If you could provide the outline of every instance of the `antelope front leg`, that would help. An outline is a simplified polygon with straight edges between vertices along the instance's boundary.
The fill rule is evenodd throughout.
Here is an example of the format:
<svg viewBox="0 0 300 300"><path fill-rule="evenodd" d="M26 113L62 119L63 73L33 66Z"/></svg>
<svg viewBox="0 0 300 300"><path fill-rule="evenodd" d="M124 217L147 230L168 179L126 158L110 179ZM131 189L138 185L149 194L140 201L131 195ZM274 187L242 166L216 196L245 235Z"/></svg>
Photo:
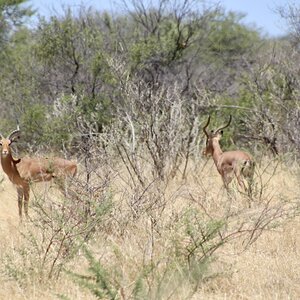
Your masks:
<svg viewBox="0 0 300 300"><path fill-rule="evenodd" d="M18 187L17 189L18 197L18 209L19 213L20 221L22 221L22 205L24 192L22 187Z"/></svg>
<svg viewBox="0 0 300 300"><path fill-rule="evenodd" d="M223 183L227 191L229 191L229 185L233 178L232 169L230 168L226 168L225 170L225 168L220 172L223 182Z"/></svg>

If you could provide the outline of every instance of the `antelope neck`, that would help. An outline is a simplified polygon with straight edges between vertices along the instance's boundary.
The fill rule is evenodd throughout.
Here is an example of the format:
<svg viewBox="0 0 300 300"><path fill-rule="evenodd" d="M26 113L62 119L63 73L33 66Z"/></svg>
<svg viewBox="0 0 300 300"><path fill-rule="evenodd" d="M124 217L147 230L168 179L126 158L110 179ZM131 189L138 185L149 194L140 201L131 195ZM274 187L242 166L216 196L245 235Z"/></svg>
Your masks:
<svg viewBox="0 0 300 300"><path fill-rule="evenodd" d="M14 171L18 173L18 172L13 162L13 159L11 153L9 153L6 155L4 156L1 152L1 163L3 171L4 171L9 177L13 170L14 173Z"/></svg>
<svg viewBox="0 0 300 300"><path fill-rule="evenodd" d="M214 161L217 167L218 164L218 161L220 157L223 153L219 144L219 141L214 139L212 141L213 151L212 156Z"/></svg>

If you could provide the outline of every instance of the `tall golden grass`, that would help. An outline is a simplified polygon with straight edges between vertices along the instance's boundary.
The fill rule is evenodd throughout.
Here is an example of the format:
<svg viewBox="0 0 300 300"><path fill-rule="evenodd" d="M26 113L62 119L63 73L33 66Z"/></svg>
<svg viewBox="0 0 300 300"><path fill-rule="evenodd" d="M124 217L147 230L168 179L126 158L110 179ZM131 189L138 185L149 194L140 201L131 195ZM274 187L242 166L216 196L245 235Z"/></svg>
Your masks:
<svg viewBox="0 0 300 300"><path fill-rule="evenodd" d="M223 187L221 179L212 161L201 161L189 166L188 176L183 181L180 171L167 185L154 181L144 188L137 188L130 184L125 168L117 170L109 184L104 186L102 192L109 196L113 204L112 208L91 239L85 245L107 272L109 283L115 288L118 299L280 299L296 299L300 297L300 225L298 204L300 199L300 189L299 185L300 171L298 163L288 164L275 160L271 162L265 159L257 166L254 193L252 199L238 190L234 183L229 196ZM17 210L16 191L4 175L0 190L1 286L0 299L58 299L58 295L62 295L67 299L97 299L89 290L76 283L68 272L62 271L57 278L48 278L48 271L33 271L40 260L39 255L44 253L43 243L47 237L31 222L19 224ZM30 213L33 219L38 219L35 203L42 200L44 204L61 201L62 195L52 184L39 184L34 187L31 197ZM78 250L74 256L63 264L63 268L76 273L92 276L88 271L88 262L83 250ZM28 238L34 234L41 252L31 248ZM206 238L207 242L196 244L202 239ZM136 291L140 281L140 293ZM92 196L97 197L98 189ZM52 256L48 256L51 263Z"/></svg>

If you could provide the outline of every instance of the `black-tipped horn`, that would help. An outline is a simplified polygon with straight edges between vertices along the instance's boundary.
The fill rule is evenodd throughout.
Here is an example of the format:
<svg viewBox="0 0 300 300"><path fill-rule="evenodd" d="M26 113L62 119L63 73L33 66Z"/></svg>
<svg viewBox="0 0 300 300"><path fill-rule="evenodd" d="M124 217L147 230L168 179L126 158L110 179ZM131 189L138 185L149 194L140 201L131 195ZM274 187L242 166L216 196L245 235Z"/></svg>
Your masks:
<svg viewBox="0 0 300 300"><path fill-rule="evenodd" d="M230 114L229 120L227 124L220 127L214 132L217 133L222 130L226 128L230 125L232 118L232 117Z"/></svg>
<svg viewBox="0 0 300 300"><path fill-rule="evenodd" d="M209 116L206 124L203 128L203 131L207 137L208 139L209 137L209 135L207 131L206 130L206 129L208 126L210 122L210 114Z"/></svg>

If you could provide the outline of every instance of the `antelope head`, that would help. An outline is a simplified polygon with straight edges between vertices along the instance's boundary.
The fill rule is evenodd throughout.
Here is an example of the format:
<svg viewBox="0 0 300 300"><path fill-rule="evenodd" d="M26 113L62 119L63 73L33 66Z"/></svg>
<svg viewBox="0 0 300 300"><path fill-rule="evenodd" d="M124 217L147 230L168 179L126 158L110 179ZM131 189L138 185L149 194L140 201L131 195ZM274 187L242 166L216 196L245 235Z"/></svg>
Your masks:
<svg viewBox="0 0 300 300"><path fill-rule="evenodd" d="M205 133L206 137L206 146L203 152L203 155L208 156L212 155L213 153L213 142L214 140L218 142L221 138L223 134L223 129L227 128L230 125L232 117L230 115L228 123L222 126L215 130L210 131L212 132L207 132L207 128L210 122L210 116L209 116L206 124L203 128L203 132Z"/></svg>
<svg viewBox="0 0 300 300"><path fill-rule="evenodd" d="M4 138L2 134L0 134L0 145L2 149L1 150L1 156L5 157L9 154L11 154L11 152L10 145L14 142L16 142L20 137L20 130L18 125L17 128L17 129L13 131L9 134L7 138Z"/></svg>

